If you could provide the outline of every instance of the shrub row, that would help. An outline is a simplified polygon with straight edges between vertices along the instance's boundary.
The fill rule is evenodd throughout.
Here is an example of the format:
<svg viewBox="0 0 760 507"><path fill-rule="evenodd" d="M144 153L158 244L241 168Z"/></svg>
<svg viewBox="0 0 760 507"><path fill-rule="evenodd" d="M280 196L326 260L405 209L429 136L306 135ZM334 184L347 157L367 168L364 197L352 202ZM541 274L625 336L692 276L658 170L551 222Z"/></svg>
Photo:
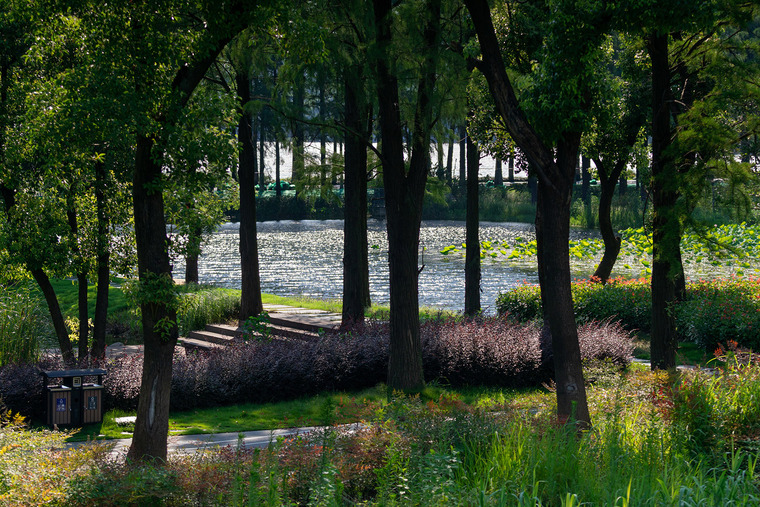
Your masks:
<svg viewBox="0 0 760 507"><path fill-rule="evenodd" d="M680 340L693 342L709 351L729 340L736 340L740 346L760 350L760 279L748 279L730 278L687 283L686 298L675 306L677 332ZM626 329L649 332L651 324L651 288L649 279L624 280L616 279L605 285L586 281L578 281L571 284L576 317L579 322L608 319L618 320ZM537 320L541 314L540 292L538 286L525 285L499 295L496 305L500 316L508 315L519 321Z"/></svg>
<svg viewBox="0 0 760 507"><path fill-rule="evenodd" d="M173 410L248 402L265 402L299 397L327 390L356 390L385 382L388 360L389 334L387 324L371 323L359 331L347 334L329 334L314 342L272 340L243 342L226 349L175 356L171 400ZM538 327L492 318L474 322L442 321L425 323L421 330L424 369L428 380L437 380L453 385L479 385L520 386L535 385L549 378L552 370L551 355L541 350ZM41 381L38 366L17 366L0 369L0 395L12 410L39 417L43 406ZM632 345L628 333L617 324L606 322L585 324L578 330L584 359L609 359L618 364L625 364L631 359ZM143 357L132 355L108 361L104 402L106 408L134 409L137 405ZM61 366L48 360L40 368L53 369Z"/></svg>

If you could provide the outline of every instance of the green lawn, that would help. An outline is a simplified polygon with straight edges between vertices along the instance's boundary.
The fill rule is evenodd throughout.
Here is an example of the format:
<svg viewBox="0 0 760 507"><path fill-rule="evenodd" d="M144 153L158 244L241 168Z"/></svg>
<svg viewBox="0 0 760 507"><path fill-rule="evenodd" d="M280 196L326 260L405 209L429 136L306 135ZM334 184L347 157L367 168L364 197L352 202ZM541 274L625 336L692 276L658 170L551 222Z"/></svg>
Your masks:
<svg viewBox="0 0 760 507"><path fill-rule="evenodd" d="M388 403L386 386L381 384L373 388L351 393L323 393L316 396L281 402L261 404L241 404L223 407L217 407L170 414L170 435L179 435L237 432L335 424L342 424L380 418ZM546 392L542 389L520 390L478 387L459 389L453 389L430 384L419 397L426 401L454 400L471 405L486 407L500 406L519 397L527 399L536 396L541 397ZM136 414L119 410L113 410L106 413L101 424L88 425L70 437L67 441L83 441L100 438L112 439L132 437L133 426L117 426L115 419Z"/></svg>

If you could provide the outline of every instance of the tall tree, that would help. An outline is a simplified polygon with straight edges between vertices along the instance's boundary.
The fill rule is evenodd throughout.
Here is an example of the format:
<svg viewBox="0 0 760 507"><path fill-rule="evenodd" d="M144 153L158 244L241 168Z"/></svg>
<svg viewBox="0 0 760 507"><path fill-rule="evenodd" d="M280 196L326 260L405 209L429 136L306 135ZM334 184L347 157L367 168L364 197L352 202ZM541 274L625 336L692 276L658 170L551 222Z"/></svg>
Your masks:
<svg viewBox="0 0 760 507"><path fill-rule="evenodd" d="M422 206L427 175L433 113L432 102L437 75L438 45L440 38L441 0L428 0L420 4L402 6L413 9L422 31L420 54L421 58L412 125L409 167L405 165L399 94L399 81L393 53L394 31L394 8L391 0L373 0L376 36L375 61L379 107L379 122L382 139L381 157L385 193L389 250L390 300L390 353L388 375L388 390L419 391L424 387L419 322L418 282L418 253Z"/></svg>
<svg viewBox="0 0 760 507"><path fill-rule="evenodd" d="M465 271L465 291L464 314L473 317L479 314L481 310L480 294L481 274L481 265L479 230L479 184L478 177L480 162L480 153L472 137L467 135L467 163L466 246Z"/></svg>
<svg viewBox="0 0 760 507"><path fill-rule="evenodd" d="M135 57L134 80L138 96L149 105L147 119L137 133L133 187L133 203L140 283L140 301L144 341L144 360L134 437L127 458L134 460L154 458L165 460L167 448L169 397L171 385L173 351L177 340L176 314L166 236L162 176L166 130L176 124L180 113L187 104L193 92L226 44L245 27L252 6L237 2L202 5L201 11L193 11L186 23L176 24L176 20L191 12L190 6L180 4L158 11L146 5L139 5L130 10L129 38ZM188 46L177 46L177 40L169 40L178 33ZM158 74L159 69L171 69L169 75ZM177 33L167 32L167 27L178 29ZM189 22L194 19L204 21L195 25Z"/></svg>
<svg viewBox="0 0 760 507"><path fill-rule="evenodd" d="M565 2L556 2L548 14L550 23L544 25L545 49L541 69L546 69L537 79L550 107L532 111L540 119L532 124L521 107L506 71L488 4L485 0L465 0L478 36L482 58L474 63L486 78L497 109L512 137L535 169L538 177L538 199L536 219L536 232L538 247L539 277L545 321L550 332L557 389L558 415L563 421L573 417L582 424L590 423L570 286L569 251L569 212L579 146L590 90L592 73L588 65L593 60L607 22L603 6L593 2L584 5L583 12ZM536 123L545 127L552 124L551 130L540 137L534 127ZM541 137L552 139L556 147L553 151ZM564 90L558 95L551 95L559 89Z"/></svg>

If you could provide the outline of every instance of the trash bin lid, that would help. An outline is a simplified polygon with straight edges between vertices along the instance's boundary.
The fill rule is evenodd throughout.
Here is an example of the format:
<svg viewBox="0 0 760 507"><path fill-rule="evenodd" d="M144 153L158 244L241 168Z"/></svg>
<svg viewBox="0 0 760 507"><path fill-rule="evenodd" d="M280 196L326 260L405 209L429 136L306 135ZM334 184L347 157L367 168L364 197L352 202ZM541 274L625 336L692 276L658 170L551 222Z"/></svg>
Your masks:
<svg viewBox="0 0 760 507"><path fill-rule="evenodd" d="M105 375L107 374L106 370L102 369L79 369L75 370L65 370L43 371L41 374L47 378L64 378L75 377L92 376Z"/></svg>

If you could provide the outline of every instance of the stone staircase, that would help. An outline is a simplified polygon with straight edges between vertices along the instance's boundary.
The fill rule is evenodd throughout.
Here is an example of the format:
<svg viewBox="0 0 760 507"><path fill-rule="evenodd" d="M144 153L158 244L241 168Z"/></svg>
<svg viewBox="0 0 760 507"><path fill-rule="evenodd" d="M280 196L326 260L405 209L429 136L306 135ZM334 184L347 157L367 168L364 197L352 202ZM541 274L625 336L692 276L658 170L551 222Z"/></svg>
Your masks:
<svg viewBox="0 0 760 507"><path fill-rule="evenodd" d="M274 339L286 339L315 340L323 333L330 330L336 329L340 326L341 318L340 314L332 313L326 311L292 307L284 305L264 305L264 311L269 314L269 321L266 325L269 336ZM188 350L210 350L225 347L231 343L240 340L244 332L240 327L226 324L213 324L206 326L204 330L194 331L188 333L187 337L181 337L178 342Z"/></svg>

